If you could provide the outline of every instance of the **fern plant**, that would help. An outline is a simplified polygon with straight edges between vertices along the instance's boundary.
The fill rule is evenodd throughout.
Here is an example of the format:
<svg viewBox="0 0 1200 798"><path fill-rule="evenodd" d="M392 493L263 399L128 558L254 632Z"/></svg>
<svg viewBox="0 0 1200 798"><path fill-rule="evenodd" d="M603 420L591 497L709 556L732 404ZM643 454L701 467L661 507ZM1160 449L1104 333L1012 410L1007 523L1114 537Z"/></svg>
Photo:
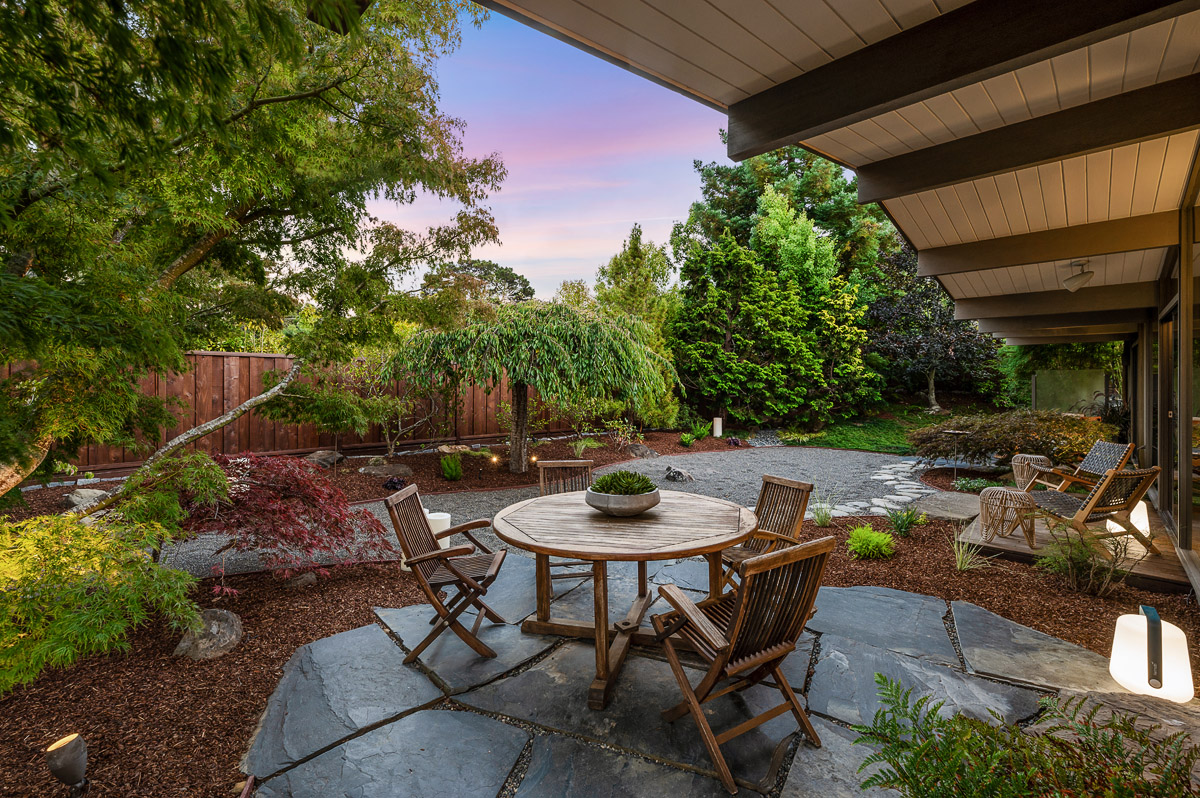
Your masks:
<svg viewBox="0 0 1200 798"><path fill-rule="evenodd" d="M894 538L890 533L874 530L872 526L868 524L856 527L851 532L847 541L847 546L853 559L888 559L894 554L895 548Z"/></svg>
<svg viewBox="0 0 1200 798"><path fill-rule="evenodd" d="M702 440L707 437L708 437L712 429L712 423L700 421L691 426L690 433L689 433L694 440Z"/></svg>
<svg viewBox="0 0 1200 798"><path fill-rule="evenodd" d="M657 489L654 483L645 475L625 470L621 470L601 476L594 481L591 488L594 492L612 495L637 495L652 492Z"/></svg>
<svg viewBox="0 0 1200 798"><path fill-rule="evenodd" d="M459 453L454 453L443 456L440 460L441 471L446 480L455 481L461 480L463 472L461 457Z"/></svg>

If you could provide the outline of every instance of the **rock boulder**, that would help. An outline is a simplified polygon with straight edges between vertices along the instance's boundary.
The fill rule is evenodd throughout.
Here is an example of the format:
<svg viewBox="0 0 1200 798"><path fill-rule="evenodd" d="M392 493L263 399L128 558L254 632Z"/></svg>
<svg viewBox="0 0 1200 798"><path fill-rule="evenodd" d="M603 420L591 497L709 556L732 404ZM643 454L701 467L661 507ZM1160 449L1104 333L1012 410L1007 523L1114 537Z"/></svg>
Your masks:
<svg viewBox="0 0 1200 798"><path fill-rule="evenodd" d="M659 453L642 443L633 443L624 447L622 452L632 457L650 459L659 457Z"/></svg>
<svg viewBox="0 0 1200 798"><path fill-rule="evenodd" d="M664 478L670 482L690 482L695 480L687 471L668 466Z"/></svg>
<svg viewBox="0 0 1200 798"><path fill-rule="evenodd" d="M381 465L370 465L358 469L359 473L369 476L378 477L410 477L414 474L412 470L409 466L402 464L383 464Z"/></svg>
<svg viewBox="0 0 1200 798"><path fill-rule="evenodd" d="M332 468L333 466L342 462L346 459L344 455L339 452L331 450L318 450L306 456L305 459L314 464L324 468Z"/></svg>
<svg viewBox="0 0 1200 798"><path fill-rule="evenodd" d="M106 491L86 488L79 488L64 496L64 503L68 508L72 508L87 504L100 499L106 495Z"/></svg>
<svg viewBox="0 0 1200 798"><path fill-rule="evenodd" d="M205 660L217 658L231 650L239 643L243 635L241 619L235 614L223 609L205 609L202 614L203 625L200 631L186 633L173 652L175 656L185 656L194 660Z"/></svg>

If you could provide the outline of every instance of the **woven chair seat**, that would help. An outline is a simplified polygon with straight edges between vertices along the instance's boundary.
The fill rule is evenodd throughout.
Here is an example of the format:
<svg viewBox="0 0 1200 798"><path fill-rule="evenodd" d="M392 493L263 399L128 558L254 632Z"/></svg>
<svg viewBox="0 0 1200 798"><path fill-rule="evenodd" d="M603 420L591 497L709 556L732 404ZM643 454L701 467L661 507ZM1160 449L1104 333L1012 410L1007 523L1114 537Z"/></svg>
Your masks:
<svg viewBox="0 0 1200 798"><path fill-rule="evenodd" d="M453 558L451 561L456 569L469 578L477 582L481 581L487 574L496 555L492 554L484 554ZM428 581L433 585L443 585L457 582L459 578L448 570L445 566L439 565L433 572Z"/></svg>
<svg viewBox="0 0 1200 798"><path fill-rule="evenodd" d="M1061 518L1072 518L1085 503L1087 497L1053 491L1039 491L1028 494L1039 508ZM1107 519L1116 514L1112 511L1089 514L1086 519L1087 523Z"/></svg>

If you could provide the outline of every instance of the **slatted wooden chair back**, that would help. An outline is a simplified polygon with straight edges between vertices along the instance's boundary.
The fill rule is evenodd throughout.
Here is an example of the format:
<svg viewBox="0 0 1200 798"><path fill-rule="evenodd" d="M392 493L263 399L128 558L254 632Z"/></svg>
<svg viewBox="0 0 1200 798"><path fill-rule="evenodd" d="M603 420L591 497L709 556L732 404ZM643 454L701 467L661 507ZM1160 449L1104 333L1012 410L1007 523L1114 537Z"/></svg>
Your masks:
<svg viewBox="0 0 1200 798"><path fill-rule="evenodd" d="M730 645L726 667L726 673L735 673L778 657L793 649L810 616L829 556L835 546L834 538L826 537L816 541L789 547L745 561L738 567L741 579L728 633Z"/></svg>
<svg viewBox="0 0 1200 798"><path fill-rule="evenodd" d="M798 541L808 502L814 487L809 483L764 474L755 511L758 521L758 529L787 537ZM757 552L766 552L776 547L776 542L768 538L751 536L742 546Z"/></svg>
<svg viewBox="0 0 1200 798"><path fill-rule="evenodd" d="M586 490L593 483L592 472L594 460L559 460L557 461L538 461L540 495L543 496L567 492Z"/></svg>
<svg viewBox="0 0 1200 798"><path fill-rule="evenodd" d="M386 498L384 502L392 521L405 559L409 560L434 551L440 548L425 516L416 485L411 485ZM418 574L423 585L428 582L439 564L437 560L428 560L413 566L414 572Z"/></svg>
<svg viewBox="0 0 1200 798"><path fill-rule="evenodd" d="M1111 470L1119 470L1125 468L1129 461L1135 448L1134 444L1121 444L1104 441L1097 441L1091 448L1076 469L1076 474L1094 475L1098 477L1105 474Z"/></svg>

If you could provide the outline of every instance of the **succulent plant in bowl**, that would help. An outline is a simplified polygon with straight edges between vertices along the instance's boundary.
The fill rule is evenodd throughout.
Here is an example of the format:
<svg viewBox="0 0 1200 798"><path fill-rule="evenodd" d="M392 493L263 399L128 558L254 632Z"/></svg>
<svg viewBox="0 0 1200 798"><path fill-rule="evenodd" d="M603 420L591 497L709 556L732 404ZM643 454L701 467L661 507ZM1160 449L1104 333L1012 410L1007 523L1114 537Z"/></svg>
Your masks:
<svg viewBox="0 0 1200 798"><path fill-rule="evenodd" d="M586 492L585 499L588 504L598 510L612 516L634 516L651 508L659 503L661 497L655 484L645 475L623 470L604 475L596 479Z"/></svg>

